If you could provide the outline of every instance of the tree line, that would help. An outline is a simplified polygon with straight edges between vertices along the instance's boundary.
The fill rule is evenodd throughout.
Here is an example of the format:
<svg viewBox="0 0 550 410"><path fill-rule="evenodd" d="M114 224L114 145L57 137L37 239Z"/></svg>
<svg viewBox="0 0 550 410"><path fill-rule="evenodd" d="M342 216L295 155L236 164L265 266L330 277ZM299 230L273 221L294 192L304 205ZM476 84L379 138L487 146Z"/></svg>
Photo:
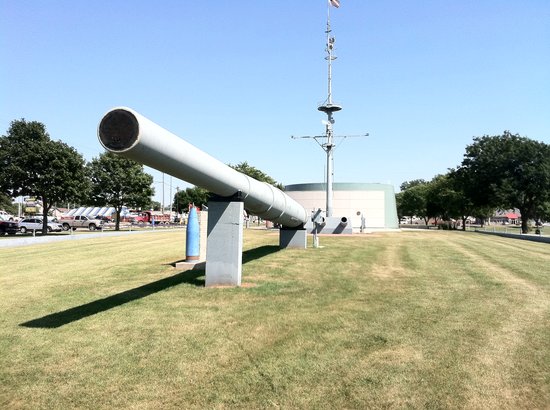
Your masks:
<svg viewBox="0 0 550 410"><path fill-rule="evenodd" d="M521 214L521 231L526 234L529 229L529 221L550 220L550 145L505 131L502 135L475 137L473 143L467 146L462 162L458 167L451 169L444 175L437 175L430 182L420 179L404 182L396 198L399 217L414 215L423 219L427 225L430 220L461 220L464 230L468 216L479 218L482 222L498 209L518 209Z"/></svg>
<svg viewBox="0 0 550 410"><path fill-rule="evenodd" d="M498 209L520 209L522 233L528 233L528 220L550 220L550 145L505 131L502 135L475 137L473 143L467 147L461 164L442 175L437 175L430 182L420 179L404 182L396 198L399 217L412 216L423 218L426 224L431 220L461 220L464 230L468 216L475 217L483 221ZM152 208L154 191L152 176L144 172L143 164L109 153L103 153L89 163L72 147L61 141L52 140L41 122L21 120L12 121L6 135L0 136L0 202L5 203L18 196L33 196L41 199L43 206L43 232L47 232L46 226L48 213L55 204L71 202L83 204L114 207L116 211L116 229L119 229L120 214L123 206L138 208ZM207 203L211 193L199 186L175 193L173 210L179 213L187 211L190 203L200 206ZM282 188L275 180L245 161L231 167L254 178Z"/></svg>
<svg viewBox="0 0 550 410"><path fill-rule="evenodd" d="M39 122L22 119L12 122L6 134L0 137L0 206L11 210L11 199L20 196L33 196L41 199L42 203L43 234L47 233L47 216L54 205L64 203L75 203L93 206L112 206L116 209L115 229L119 230L120 214L124 206L133 208L156 209L157 202L151 199L154 194L153 177L145 172L142 165L132 160L107 152L101 154L87 163L81 154L64 142L52 140L46 130L45 125ZM172 210L180 213L188 211L189 204L200 206L206 204L212 194L199 186L175 193ZM282 188L274 179L246 162L235 165L228 164L238 171L257 179Z"/></svg>
<svg viewBox="0 0 550 410"><path fill-rule="evenodd" d="M0 136L0 194L4 197L32 196L41 199L43 207L42 215L43 223L42 233L46 234L48 214L54 205L67 202L103 206L107 205L116 208L116 225L115 229L119 229L120 214L123 206L139 207L149 207L154 193L152 176L144 172L142 165L134 161L108 153L103 153L87 164L82 155L64 142L52 140L46 130L45 126L41 122L21 120L12 121L6 135Z"/></svg>

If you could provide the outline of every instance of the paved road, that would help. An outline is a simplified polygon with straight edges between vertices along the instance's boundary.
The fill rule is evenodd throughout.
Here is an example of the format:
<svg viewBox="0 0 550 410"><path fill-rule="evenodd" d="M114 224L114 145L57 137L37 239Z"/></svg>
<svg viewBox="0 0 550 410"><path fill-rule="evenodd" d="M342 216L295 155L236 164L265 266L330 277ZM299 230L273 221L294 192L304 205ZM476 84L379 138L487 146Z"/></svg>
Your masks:
<svg viewBox="0 0 550 410"><path fill-rule="evenodd" d="M533 241L535 242L550 243L550 237L546 236L542 236L533 234L516 234L500 232L494 232L477 230L476 232L479 233L490 235L505 237L517 239Z"/></svg>
<svg viewBox="0 0 550 410"><path fill-rule="evenodd" d="M106 238L116 236L139 234L147 232L153 232L153 230L143 230L141 231L124 231L104 233L103 232L75 234L38 236L34 237L30 236L4 238L0 240L0 248L28 246L59 241L88 239L105 237Z"/></svg>

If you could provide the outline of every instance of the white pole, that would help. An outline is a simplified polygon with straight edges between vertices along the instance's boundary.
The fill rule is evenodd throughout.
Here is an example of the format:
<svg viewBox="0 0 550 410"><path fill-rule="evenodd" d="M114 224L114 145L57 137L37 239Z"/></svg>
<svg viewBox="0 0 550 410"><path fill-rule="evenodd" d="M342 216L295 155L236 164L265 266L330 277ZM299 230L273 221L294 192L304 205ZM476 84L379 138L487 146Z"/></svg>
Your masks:
<svg viewBox="0 0 550 410"><path fill-rule="evenodd" d="M333 211L333 141L333 131L332 126L334 122L331 109L333 103L332 98L332 61L334 58L332 54L334 39L330 35L331 31L330 22L330 10L331 6L330 1L327 1L327 24L326 35L327 33L326 47L328 66L328 89L327 104L328 108L326 112L328 119L326 127L326 132L327 142L325 148L327 155L327 170L326 205L326 216L331 218Z"/></svg>
<svg viewBox="0 0 550 410"><path fill-rule="evenodd" d="M328 111L329 123L326 127L327 145L326 143L327 161L327 181L326 204L326 216L331 218L333 207L333 144L332 140L333 135L332 128L332 113Z"/></svg>
<svg viewBox="0 0 550 410"><path fill-rule="evenodd" d="M327 55L328 65L328 98L327 100L328 104L332 104L332 93L331 86L332 72L331 68L332 56L332 45L330 35L331 31L330 24L330 0L327 3L327 27L326 31L327 37L327 42L326 42L328 57Z"/></svg>

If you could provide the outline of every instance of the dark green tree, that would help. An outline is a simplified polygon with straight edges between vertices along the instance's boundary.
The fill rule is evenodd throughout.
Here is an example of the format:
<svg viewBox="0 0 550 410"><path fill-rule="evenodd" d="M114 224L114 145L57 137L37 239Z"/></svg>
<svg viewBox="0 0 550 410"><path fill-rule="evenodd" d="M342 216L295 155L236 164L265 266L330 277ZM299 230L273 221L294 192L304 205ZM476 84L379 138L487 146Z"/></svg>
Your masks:
<svg viewBox="0 0 550 410"><path fill-rule="evenodd" d="M449 221L455 216L453 207L449 200L453 202L455 193L452 189L446 176L444 175L437 175L429 182L426 194L426 211L429 218L433 218L436 225L438 219Z"/></svg>
<svg viewBox="0 0 550 410"><path fill-rule="evenodd" d="M550 146L541 142L536 141L505 131L503 135L478 137L474 138L474 143L468 146L461 165L458 170L464 174L471 184L467 192L468 198L476 207L488 207L505 209L510 208L518 208L521 214L522 226L522 233L528 233L528 220L537 218L537 212L550 198Z"/></svg>
<svg viewBox="0 0 550 410"><path fill-rule="evenodd" d="M90 200L92 204L101 205L108 205L114 207L116 211L115 231L120 229L120 214L123 206L138 208L145 207L151 204L151 198L154 193L152 176L144 172L143 166L137 162L112 153L102 153L98 158L94 158L88 165L87 170L92 183L90 195Z"/></svg>
<svg viewBox="0 0 550 410"><path fill-rule="evenodd" d="M398 214L401 216L408 216L412 217L415 216L424 219L426 226L429 220L427 205L427 198L429 190L429 184L424 181L414 185L397 194L396 200L398 208ZM401 184L403 186L409 186Z"/></svg>
<svg viewBox="0 0 550 410"><path fill-rule="evenodd" d="M403 182L400 186L400 190L403 191L407 190L408 189L419 185L423 185L427 183L428 182L423 179L414 179L416 180L407 181Z"/></svg>
<svg viewBox="0 0 550 410"><path fill-rule="evenodd" d="M12 122L7 134L0 138L0 191L11 197L25 195L34 196L42 200L43 210L43 234L47 234L47 217L52 205L58 202L76 202L85 197L89 187L88 180L85 175L85 162L82 156L75 149L60 141L51 140L43 124L35 121L29 122L22 119Z"/></svg>
<svg viewBox="0 0 550 410"><path fill-rule="evenodd" d="M550 200L548 200L548 201L541 204L537 207L535 214L535 219L540 222L547 221L545 222L550 222Z"/></svg>
<svg viewBox="0 0 550 410"><path fill-rule="evenodd" d="M255 167L250 165L246 161L240 163L236 165L229 164L229 166L238 171L246 175L259 181L265 182L278 188L282 190L283 186L271 177Z"/></svg>
<svg viewBox="0 0 550 410"><path fill-rule="evenodd" d="M148 207L154 211L161 211L162 205L159 201L156 201L152 200Z"/></svg>
<svg viewBox="0 0 550 410"><path fill-rule="evenodd" d="M0 192L0 210L3 210L11 214L16 215L17 215L18 209L17 205L14 205L11 198L7 195L3 193Z"/></svg>
<svg viewBox="0 0 550 410"><path fill-rule="evenodd" d="M453 191L456 193L455 201L451 201L449 205L454 209L454 213L462 220L462 230L466 230L466 221L469 216L474 217L481 221L482 227L486 219L494 213L496 208L489 205L482 205L473 201L478 193L477 191L479 188L474 175L461 168L449 170L448 179Z"/></svg>
<svg viewBox="0 0 550 410"><path fill-rule="evenodd" d="M439 218L456 228L456 220L462 220L462 229L465 230L467 218L474 212L474 208L471 203L466 199L462 190L462 186L455 171L451 170L448 174L435 176L430 182L427 199L428 214L433 218Z"/></svg>
<svg viewBox="0 0 550 410"><path fill-rule="evenodd" d="M194 186L196 187L186 188L185 190L177 192L174 197L173 203L174 209L177 213L188 212L189 210L189 204L193 204L198 207L201 207L207 205L209 199L212 194L207 190L203 188Z"/></svg>
<svg viewBox="0 0 550 410"><path fill-rule="evenodd" d="M451 169L447 175L447 179L451 189L456 193L456 196L450 205L451 206L456 217L461 219L462 230L466 230L466 221L469 216L474 216L475 211L475 207L472 201L466 193L468 189L469 183L470 183L465 174L461 173L455 169Z"/></svg>

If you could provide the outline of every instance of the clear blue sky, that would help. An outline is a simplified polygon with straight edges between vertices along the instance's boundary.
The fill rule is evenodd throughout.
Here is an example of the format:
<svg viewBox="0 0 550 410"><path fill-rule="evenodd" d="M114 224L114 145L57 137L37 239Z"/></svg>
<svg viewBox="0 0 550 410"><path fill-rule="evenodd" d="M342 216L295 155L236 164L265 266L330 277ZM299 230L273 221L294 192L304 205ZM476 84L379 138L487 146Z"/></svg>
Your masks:
<svg viewBox="0 0 550 410"><path fill-rule="evenodd" d="M102 151L96 135L97 125L104 113L114 106L127 105L227 164L246 161L284 184L324 181L325 153L311 140L291 140L290 135L320 135L325 131L316 105L326 98L325 28L327 9L325 0L282 1L278 0L202 1L0 0L0 131L4 135L12 120L22 118L44 122L52 138L65 141L90 160ZM419 178L429 179L460 164L465 148L475 136L500 134L506 130L550 144L550 0L341 0L341 7L330 11L338 58L333 65L333 97L345 107L335 115L335 135L370 133L370 137L342 140L335 151L335 182L390 182L397 188L404 181ZM169 204L169 177L165 178L165 203ZM162 183L156 182L157 200L161 201ZM174 179L171 185L185 188L187 184ZM160 182L160 174L147 169Z"/></svg>

